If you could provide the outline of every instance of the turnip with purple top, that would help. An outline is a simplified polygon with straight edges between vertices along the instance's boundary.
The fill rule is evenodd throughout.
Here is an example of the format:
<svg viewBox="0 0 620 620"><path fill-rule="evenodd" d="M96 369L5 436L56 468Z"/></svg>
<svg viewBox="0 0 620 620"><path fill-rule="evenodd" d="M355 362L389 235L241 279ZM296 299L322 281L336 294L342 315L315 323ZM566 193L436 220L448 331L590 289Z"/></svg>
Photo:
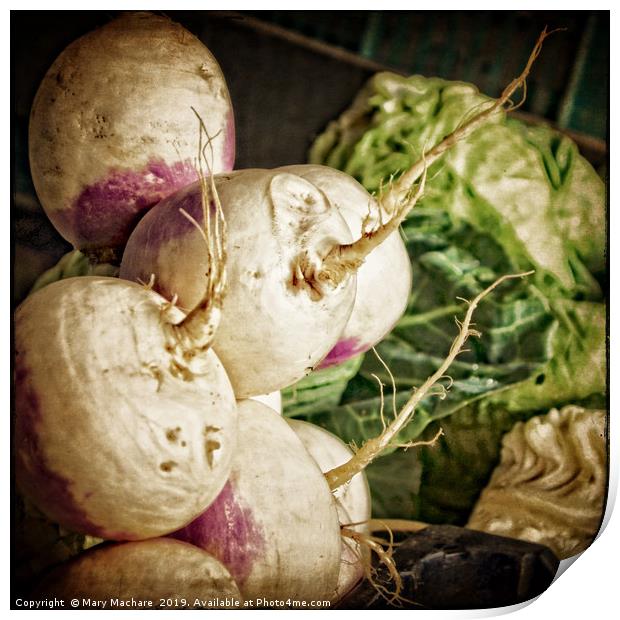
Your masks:
<svg viewBox="0 0 620 620"><path fill-rule="evenodd" d="M351 236L345 221L315 186L296 175L279 171L250 169L213 176L227 227L227 258L228 288L222 307L222 315L213 346L229 375L238 399L269 393L293 383L312 370L336 342L351 312L355 295L355 274L342 274L338 282L324 284L306 281L297 263L302 254L306 263L320 265L321 257L332 247L350 243ZM180 213L181 208L201 223L200 186L192 185L163 200L142 219L128 241L121 264L120 277L135 281L148 281L153 274L154 288L168 299L176 299L179 307L190 311L201 297L200 277L209 267L199 230Z"/></svg>
<svg viewBox="0 0 620 620"><path fill-rule="evenodd" d="M202 252L209 255L211 270L203 282L203 298L188 316L154 291L141 285L110 277L75 277L52 283L28 297L15 312L15 472L18 486L25 496L50 519L69 530L105 539L134 540L167 534L197 517L219 493L229 475L237 432L236 399L226 373L210 345L217 325L225 279L219 221L212 222L207 208Z"/></svg>
<svg viewBox="0 0 620 620"><path fill-rule="evenodd" d="M99 259L108 260L122 248L136 223L147 210L166 196L199 179L194 164L196 136L194 109L201 117L212 140L212 172L232 170L235 153L235 133L232 106L224 77L213 55L194 35L168 18L148 13L126 13L70 44L53 63L43 79L32 106L29 133L29 148L32 177L41 204L59 233L77 248Z"/></svg>
<svg viewBox="0 0 620 620"><path fill-rule="evenodd" d="M239 431L231 474L222 492L203 514L171 536L201 547L217 558L227 567L246 599L287 599L311 601L330 600L337 586L340 561L340 528L336 505L323 474L285 419L264 404L251 400L239 401Z"/></svg>

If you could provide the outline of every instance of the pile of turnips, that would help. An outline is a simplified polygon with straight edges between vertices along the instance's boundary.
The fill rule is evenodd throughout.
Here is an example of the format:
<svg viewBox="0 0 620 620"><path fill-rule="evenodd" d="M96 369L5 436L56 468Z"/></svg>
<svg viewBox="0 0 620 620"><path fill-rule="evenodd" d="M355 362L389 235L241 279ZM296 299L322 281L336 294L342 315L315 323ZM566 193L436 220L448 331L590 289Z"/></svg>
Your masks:
<svg viewBox="0 0 620 620"><path fill-rule="evenodd" d="M546 33L542 35L523 73L496 99L423 155L420 162L376 198L346 174L315 164L232 171L234 155L233 112L225 81L215 59L197 38L165 17L131 12L74 42L53 63L36 94L30 124L30 160L35 187L44 209L61 235L94 259L120 258L120 277L75 277L50 284L24 300L15 315L15 471L19 492L51 520L67 529L106 541L56 569L32 589L33 596L143 597L154 602L178 596L194 607L218 595L234 600L338 601L370 570L367 548L370 497L363 471L411 418L418 402L445 372L470 334L472 310L497 282L473 300L447 360L386 424L382 434L354 451L325 430L280 416L279 391L319 367L339 363L373 346L387 334L404 311L411 287L411 266L397 228L423 192L427 169L446 150L504 110L514 92L523 85Z"/></svg>

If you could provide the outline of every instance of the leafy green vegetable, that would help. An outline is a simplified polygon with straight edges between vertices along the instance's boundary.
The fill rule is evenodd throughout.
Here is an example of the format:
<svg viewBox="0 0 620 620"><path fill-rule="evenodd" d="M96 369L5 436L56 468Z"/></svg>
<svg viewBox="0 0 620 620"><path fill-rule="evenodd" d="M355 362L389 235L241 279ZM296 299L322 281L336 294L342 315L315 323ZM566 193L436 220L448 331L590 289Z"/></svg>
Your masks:
<svg viewBox="0 0 620 620"><path fill-rule="evenodd" d="M420 206L438 206L495 238L519 269L536 268L536 286L555 295L595 299L600 298L600 288L588 269L598 273L604 267L605 229L605 186L590 165L581 157L570 139L544 126L529 128L517 121L498 117L497 121L478 130L468 139L452 149L429 170L429 180ZM422 152L452 131L487 100L473 85L417 76L406 78L388 73L378 73L367 85L349 109L318 138L310 152L310 160L342 169L358 179L370 191L376 191L419 159Z"/></svg>
<svg viewBox="0 0 620 620"><path fill-rule="evenodd" d="M451 386L444 398L430 396L422 401L413 420L399 436L400 442L415 439L430 422L450 415L482 399L497 400L509 388L517 390L507 406L517 410L539 410L565 401L570 402L604 390L605 374L604 346L605 328L604 304L547 298L526 279L504 285L481 304L474 319L483 332L481 339L471 339L466 350L449 369ZM404 229L412 261L414 285L407 311L390 335L375 348L392 373L396 388L396 409L408 399L412 387L421 384L443 361L458 330L454 318L465 315L466 305L460 298L470 299L503 274L516 271L499 245L464 222L454 222L449 214L435 208L420 208L406 223ZM349 383L338 406L316 399L311 410L293 411L285 407L286 415L300 415L359 445L379 433L382 427L380 394L376 377L387 387L384 397L384 416L392 414L391 378L377 357L371 353L366 355L358 373ZM570 373L582 366L580 381L575 382Z"/></svg>
<svg viewBox="0 0 620 620"><path fill-rule="evenodd" d="M473 134L431 167L424 196L402 226L413 269L413 289L405 316L376 350L392 373L396 392L391 394L391 377L373 353L367 353L358 373L348 382L337 407L319 398L307 411L285 409L285 415L300 415L357 445L380 433L383 422L408 399L411 388L421 384L442 362L457 331L454 318L463 318L468 300L503 274L535 269L534 277L505 283L480 305L474 320L483 337L468 341L468 350L458 357L444 383L449 392L425 397L399 441L432 437L441 426L445 434L434 447L395 451L372 464L368 470L375 515L458 523L463 521L497 461L501 437L516 422L559 405L600 398L606 388L606 310L599 280L605 269L605 189L602 181L569 139L545 126L530 127L499 115L496 121ZM311 163L323 163L345 170L376 193L419 158L421 152L455 129L471 112L488 100L471 85L417 76L407 78L381 72L360 93L351 107L316 140L310 155ZM386 385L382 398L377 380Z"/></svg>

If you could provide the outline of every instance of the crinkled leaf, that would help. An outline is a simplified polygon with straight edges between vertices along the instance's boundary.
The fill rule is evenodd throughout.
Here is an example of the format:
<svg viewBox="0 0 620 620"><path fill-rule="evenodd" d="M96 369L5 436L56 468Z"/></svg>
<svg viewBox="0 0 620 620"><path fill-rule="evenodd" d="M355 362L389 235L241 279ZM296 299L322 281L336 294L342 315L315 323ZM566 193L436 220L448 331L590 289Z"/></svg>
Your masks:
<svg viewBox="0 0 620 620"><path fill-rule="evenodd" d="M551 210L554 214L559 233L571 242L583 262L590 272L598 274L604 271L606 254L606 238L605 187L589 162L579 155L577 147L574 142L565 136L544 126L529 126L509 120L511 130L520 132L528 143L539 151L550 185L553 189L551 198L553 203Z"/></svg>
<svg viewBox="0 0 620 620"><path fill-rule="evenodd" d="M501 275L510 271L510 261L499 245L462 222L454 223L449 215L433 209L420 209L407 225L408 248L412 259L414 285L406 314L387 338L376 347L377 353L390 370L391 376L375 354L367 354L357 376L349 382L338 407L323 402L308 415L308 419L359 445L380 432L383 426L382 413L386 420L393 414L394 405L391 394L392 376L396 387L395 406L397 410L407 401L412 387L421 385L436 369L447 355L459 328L455 320L464 316L467 306L463 299L471 299ZM451 388L442 396L439 387L420 403L414 419L397 438L403 442L415 439L432 420L445 417L489 394L526 379L551 357L553 351L549 341L555 319L544 298L539 296L527 280L506 283L480 305L475 318L476 326L483 326L481 339L471 338L466 349L451 366L448 377L441 383ZM476 255L481 247L486 255L486 266ZM378 379L385 387L382 400Z"/></svg>
<svg viewBox="0 0 620 620"><path fill-rule="evenodd" d="M556 318L551 341L552 358L524 381L513 385L508 389L489 398L485 406L503 408L513 412L548 409L552 407L581 401L593 395L606 393L607 363L606 352L607 348L606 309L605 304L557 299L549 304Z"/></svg>

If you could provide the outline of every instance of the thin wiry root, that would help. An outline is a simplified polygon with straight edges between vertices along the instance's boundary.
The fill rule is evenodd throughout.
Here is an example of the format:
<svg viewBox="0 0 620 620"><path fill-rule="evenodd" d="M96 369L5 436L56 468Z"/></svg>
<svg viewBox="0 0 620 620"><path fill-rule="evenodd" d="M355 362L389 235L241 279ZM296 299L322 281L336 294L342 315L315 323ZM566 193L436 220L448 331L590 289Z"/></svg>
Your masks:
<svg viewBox="0 0 620 620"><path fill-rule="evenodd" d="M375 347L372 347L372 350L378 360L384 368L390 378L392 390L392 409L393 417L396 418L397 417L396 394L396 385L394 377L389 367L382 358ZM385 423L382 414L381 418L384 423L384 431L385 429Z"/></svg>
<svg viewBox="0 0 620 620"><path fill-rule="evenodd" d="M392 447L405 449L405 451L410 448L426 446L430 447L434 447L437 443L440 437L444 435L444 431L441 427L436 433L432 439L428 440L413 440L409 442L398 444L392 444Z"/></svg>
<svg viewBox="0 0 620 620"><path fill-rule="evenodd" d="M361 471L386 449L391 445L398 434L411 420L419 403L446 373L449 367L459 354L463 352L465 342L472 335L476 335L480 333L470 329L473 314L479 303L497 287L507 280L529 276L533 271L524 273L505 275L501 277L481 292L469 303L467 311L458 333L451 345L448 355L439 367L417 390L413 390L411 396L391 423L379 436L370 439L364 443L349 461L325 473L328 484L332 491L349 481L355 475Z"/></svg>
<svg viewBox="0 0 620 620"><path fill-rule="evenodd" d="M172 299L163 303L160 308L160 318L163 324L168 323L168 312L173 308L177 306L178 299L178 295L176 293ZM142 287L149 291L154 289L156 280L156 277L154 273L151 273L148 282L144 282L142 279L138 278L137 281Z"/></svg>
<svg viewBox="0 0 620 620"><path fill-rule="evenodd" d="M436 397L440 400L445 400L448 392L446 387L438 383L429 391L428 396L432 397Z"/></svg>
<svg viewBox="0 0 620 620"><path fill-rule="evenodd" d="M155 282L155 274L151 272L148 282L145 282L139 278L137 280L138 284L139 284L148 290L152 290L154 288Z"/></svg>
<svg viewBox="0 0 620 620"><path fill-rule="evenodd" d="M403 519L371 519L365 522L366 525L371 532L384 531L389 531L393 536L393 532L416 532L428 527L428 524L423 522Z"/></svg>
<svg viewBox="0 0 620 620"><path fill-rule="evenodd" d="M397 600L402 589L402 580L392 558L392 548L390 544L384 549L381 543L371 536L367 534L350 529L346 527L341 527L341 535L346 538L350 539L356 543L362 548L366 548L377 555L380 562L387 570L389 577L394 583L394 592L391 592L375 578L377 570L373 568L371 558L367 558L360 552L358 552L360 561L363 565L365 577L383 598L390 604Z"/></svg>
<svg viewBox="0 0 620 620"><path fill-rule="evenodd" d="M446 375L441 379L447 379L448 381L448 385L444 388L448 391L453 387L454 383L454 380L450 375Z"/></svg>
<svg viewBox="0 0 620 620"><path fill-rule="evenodd" d="M377 382L379 386L380 394L380 417L382 424L382 428L385 432L387 426L384 415L384 393L383 391L384 385L376 374L370 374Z"/></svg>
<svg viewBox="0 0 620 620"><path fill-rule="evenodd" d="M362 221L361 229L360 234L363 235L367 233L369 227L373 221L373 214L372 205L373 203L370 199L367 204L367 208L366 213ZM378 213L379 221L379 225L383 225L383 212L379 209Z"/></svg>
<svg viewBox="0 0 620 620"><path fill-rule="evenodd" d="M354 454L359 450L359 448L355 440L352 440L348 442L348 446Z"/></svg>
<svg viewBox="0 0 620 620"><path fill-rule="evenodd" d="M175 293L172 298L172 299L163 303L160 309L160 313L164 318L172 309L177 307L178 299L178 295Z"/></svg>
<svg viewBox="0 0 620 620"><path fill-rule="evenodd" d="M404 604L417 604L406 598L401 595L403 587L402 579L393 559L393 553L394 543L392 533L388 530L390 541L356 531L347 527L341 527L341 535L346 539L350 539L358 545L360 550L354 550L358 557L359 561L362 565L365 578L385 601L388 605L397 606ZM380 574L378 569L373 566L372 559L372 553L377 556L379 563L387 573L387 580ZM372 552L365 554L360 551L365 548Z"/></svg>
<svg viewBox="0 0 620 620"><path fill-rule="evenodd" d="M203 225L199 224L193 216L183 209L178 210L199 232L205 245L208 266L205 275L205 291L200 301L175 328L176 339L183 353L183 359L188 360L200 352L209 348L220 320L222 303L226 288L226 225L222 207L213 176L212 162L214 157L212 142L214 138L210 136L200 115L192 108L199 122L199 136L198 155L195 165L200 182Z"/></svg>

